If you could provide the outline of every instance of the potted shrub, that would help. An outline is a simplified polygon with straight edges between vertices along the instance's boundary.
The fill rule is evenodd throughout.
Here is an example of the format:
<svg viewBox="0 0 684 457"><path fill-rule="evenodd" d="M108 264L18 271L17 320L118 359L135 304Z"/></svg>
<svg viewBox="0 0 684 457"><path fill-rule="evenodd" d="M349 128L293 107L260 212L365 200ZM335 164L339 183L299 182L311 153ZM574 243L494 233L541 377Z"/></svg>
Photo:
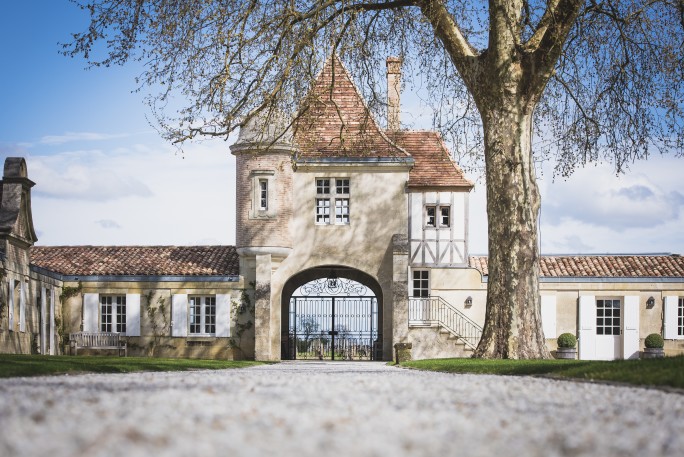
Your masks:
<svg viewBox="0 0 684 457"><path fill-rule="evenodd" d="M556 359L575 359L577 352L576 345L577 347L577 339L574 334L568 333L562 333L557 339L557 344Z"/></svg>
<svg viewBox="0 0 684 457"><path fill-rule="evenodd" d="M643 354L643 358L660 358L664 357L664 340L660 334L652 333L647 336L644 343L645 347Z"/></svg>

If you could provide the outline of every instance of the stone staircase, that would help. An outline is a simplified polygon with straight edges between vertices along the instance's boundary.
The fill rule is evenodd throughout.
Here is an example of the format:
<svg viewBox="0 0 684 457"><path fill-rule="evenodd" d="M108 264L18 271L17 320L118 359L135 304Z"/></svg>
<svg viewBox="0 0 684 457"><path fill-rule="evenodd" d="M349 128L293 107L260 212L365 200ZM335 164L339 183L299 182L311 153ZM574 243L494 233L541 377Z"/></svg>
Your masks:
<svg viewBox="0 0 684 457"><path fill-rule="evenodd" d="M420 341L420 345L414 345L413 354L414 359L427 358L452 357L469 357L477 346L482 334L482 328L445 300L438 296L432 296L419 298L413 297L409 298L409 327L411 334L411 340Z"/></svg>

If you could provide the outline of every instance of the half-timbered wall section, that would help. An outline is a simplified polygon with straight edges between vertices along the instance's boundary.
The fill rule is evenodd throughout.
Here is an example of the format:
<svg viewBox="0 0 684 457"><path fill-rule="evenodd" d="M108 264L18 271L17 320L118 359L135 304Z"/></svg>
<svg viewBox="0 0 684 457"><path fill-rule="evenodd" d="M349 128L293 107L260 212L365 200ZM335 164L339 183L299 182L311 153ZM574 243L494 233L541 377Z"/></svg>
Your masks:
<svg viewBox="0 0 684 457"><path fill-rule="evenodd" d="M466 267L468 257L466 240L467 234L467 216L468 192L443 192L434 191L430 192L413 192L409 194L409 226L410 260L412 267Z"/></svg>

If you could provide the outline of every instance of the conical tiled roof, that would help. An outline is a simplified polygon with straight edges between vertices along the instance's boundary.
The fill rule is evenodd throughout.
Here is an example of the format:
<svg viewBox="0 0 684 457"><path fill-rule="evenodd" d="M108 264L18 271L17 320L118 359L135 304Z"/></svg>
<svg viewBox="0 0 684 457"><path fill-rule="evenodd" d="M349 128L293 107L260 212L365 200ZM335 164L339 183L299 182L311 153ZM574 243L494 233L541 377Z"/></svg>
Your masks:
<svg viewBox="0 0 684 457"><path fill-rule="evenodd" d="M337 55L332 55L327 61L308 95L304 100L299 117L295 124L295 139L299 149L298 160L347 157L356 158L399 158L406 159L410 157L408 153L390 141L374 120L363 99Z"/></svg>

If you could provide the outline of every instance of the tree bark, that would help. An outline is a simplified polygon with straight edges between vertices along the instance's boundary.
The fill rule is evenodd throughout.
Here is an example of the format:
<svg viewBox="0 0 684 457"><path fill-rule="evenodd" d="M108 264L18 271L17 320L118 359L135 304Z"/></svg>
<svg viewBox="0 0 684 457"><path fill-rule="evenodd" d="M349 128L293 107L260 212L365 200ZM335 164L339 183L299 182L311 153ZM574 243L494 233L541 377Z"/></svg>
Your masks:
<svg viewBox="0 0 684 457"><path fill-rule="evenodd" d="M541 326L539 284L538 216L540 205L540 197L536 179L531 145L532 111L529 107L518 109L520 100L510 100L493 105L489 99L489 109L481 109L484 130L486 167L488 227L489 243L487 302L483 336L473 357L488 358L510 358L515 359L550 358Z"/></svg>

